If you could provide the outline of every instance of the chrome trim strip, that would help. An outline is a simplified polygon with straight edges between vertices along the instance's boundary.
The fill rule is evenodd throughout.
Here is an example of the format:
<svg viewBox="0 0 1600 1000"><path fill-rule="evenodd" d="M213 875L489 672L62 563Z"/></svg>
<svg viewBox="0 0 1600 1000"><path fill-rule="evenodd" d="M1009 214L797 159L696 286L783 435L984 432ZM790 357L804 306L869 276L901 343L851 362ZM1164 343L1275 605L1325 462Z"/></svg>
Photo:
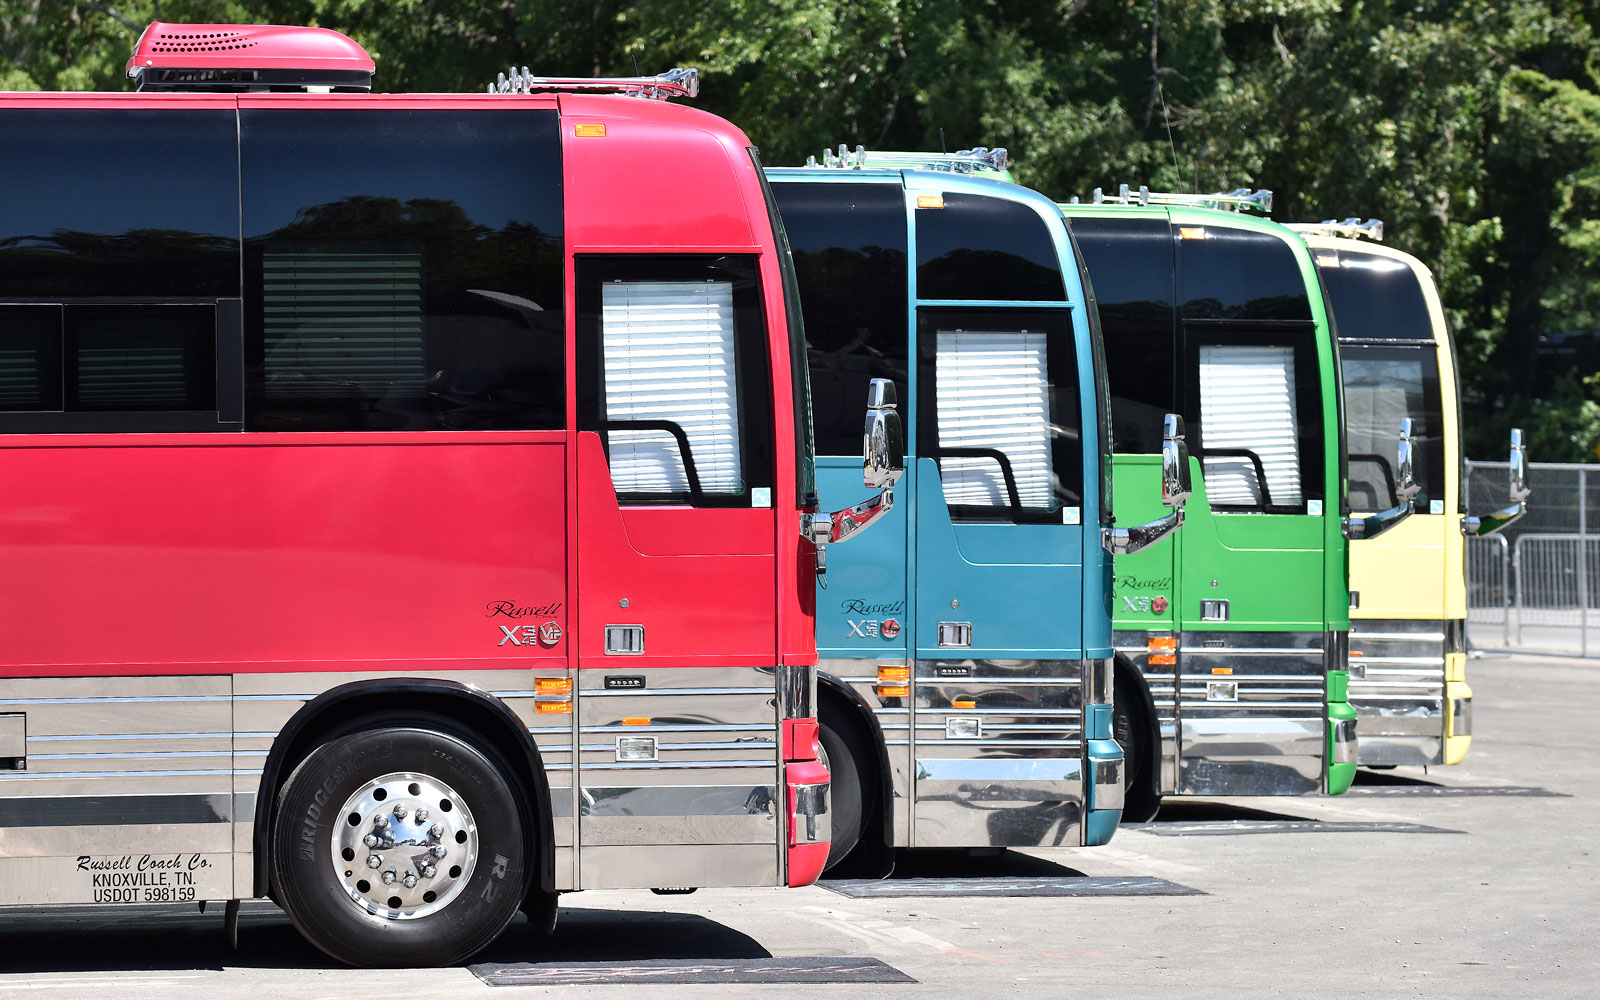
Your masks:
<svg viewBox="0 0 1600 1000"><path fill-rule="evenodd" d="M1322 653L1322 647L1315 646L1299 647L1246 647L1224 646L1181 646L1178 651L1185 654L1228 656L1240 655L1261 656L1299 656L1304 657L1311 653Z"/></svg>
<svg viewBox="0 0 1600 1000"><path fill-rule="evenodd" d="M29 735L29 742L90 741L133 741L203 739L230 739L246 737L256 737L271 738L277 734L264 734L216 732L214 733L173 733L129 734L79 734Z"/></svg>
<svg viewBox="0 0 1600 1000"><path fill-rule="evenodd" d="M616 690L588 687L582 688L585 698L629 697L670 695L677 696L751 695L774 695L774 688L769 685L750 687L689 688L648 687ZM589 669L600 671L598 667ZM609 671L615 673L621 669Z"/></svg>
<svg viewBox="0 0 1600 1000"><path fill-rule="evenodd" d="M0 772L0 782L39 779L75 779L121 777L141 778L158 777L215 776L239 774L237 770L219 769L217 770L158 770L136 771L36 772Z"/></svg>
<svg viewBox="0 0 1600 1000"><path fill-rule="evenodd" d="M609 763L585 763L581 765L583 771L618 770L666 770L689 769L750 768L776 768L777 762L770 759L763 761L707 761L685 762L656 762L635 764Z"/></svg>

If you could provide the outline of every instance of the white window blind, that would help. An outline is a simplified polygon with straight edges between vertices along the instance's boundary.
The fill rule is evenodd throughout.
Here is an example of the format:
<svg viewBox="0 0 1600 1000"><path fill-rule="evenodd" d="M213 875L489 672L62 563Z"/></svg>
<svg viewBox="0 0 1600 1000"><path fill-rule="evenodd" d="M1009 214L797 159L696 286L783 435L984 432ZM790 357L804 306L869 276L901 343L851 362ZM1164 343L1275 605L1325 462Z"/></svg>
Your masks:
<svg viewBox="0 0 1600 1000"><path fill-rule="evenodd" d="M1297 438L1294 357L1291 347L1208 345L1200 347L1200 383L1202 434L1204 449L1246 449L1259 456L1273 505L1299 505L1303 500ZM1204 460L1205 487L1210 501L1217 506L1253 506L1263 503L1261 485L1249 457L1207 456Z"/></svg>
<svg viewBox="0 0 1600 1000"><path fill-rule="evenodd" d="M672 420L684 430L703 492L742 494L732 284L725 281L606 282L602 287L602 337L607 421ZM682 493L689 489L685 466L673 435L662 430L609 430L610 463L614 485L619 493Z"/></svg>
<svg viewBox="0 0 1600 1000"><path fill-rule="evenodd" d="M1012 467L1022 506L1048 509L1054 502L1046 341L1045 332L1011 331L939 331L936 340L937 413L940 448L986 448L1004 452ZM1009 506L1001 465L990 458L942 457L940 461L942 483L949 505Z"/></svg>
<svg viewBox="0 0 1600 1000"><path fill-rule="evenodd" d="M427 394L422 329L422 265L420 253L375 253L298 250L265 253L263 299L266 349L266 394L275 399L348 398L351 386L360 386L370 398L419 398Z"/></svg>

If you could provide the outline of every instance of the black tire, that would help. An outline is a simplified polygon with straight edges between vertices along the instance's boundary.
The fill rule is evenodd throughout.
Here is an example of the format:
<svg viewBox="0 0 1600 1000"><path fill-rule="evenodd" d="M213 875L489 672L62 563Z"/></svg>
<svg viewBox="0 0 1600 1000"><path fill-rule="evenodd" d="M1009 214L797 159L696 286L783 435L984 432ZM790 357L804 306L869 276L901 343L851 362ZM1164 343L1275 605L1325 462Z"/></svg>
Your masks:
<svg viewBox="0 0 1600 1000"><path fill-rule="evenodd" d="M453 735L431 729L378 724L382 726L349 733L321 744L296 767L279 792L271 839L271 870L276 899L305 938L333 958L356 966L383 967L448 965L461 962L493 941L513 918L527 895L531 833L509 768L493 752ZM359 826L343 809L355 794L384 776L405 773L424 776L453 791L455 815L473 817L476 849L449 899L422 915L400 918L368 910L347 885L360 861L335 861L333 846L345 823ZM390 848L404 869L405 847Z"/></svg>
<svg viewBox="0 0 1600 1000"><path fill-rule="evenodd" d="M867 817L875 815L878 797L877 784L869 778L876 773L871 748L857 726L842 722L824 707L819 716L819 735L830 776L831 844L824 872L836 866L860 843Z"/></svg>
<svg viewBox="0 0 1600 1000"><path fill-rule="evenodd" d="M1124 752L1124 803L1122 823L1142 823L1152 821L1160 810L1161 796L1154 789L1151 754L1152 732L1142 703L1132 685L1118 677L1115 683L1113 711L1113 737Z"/></svg>

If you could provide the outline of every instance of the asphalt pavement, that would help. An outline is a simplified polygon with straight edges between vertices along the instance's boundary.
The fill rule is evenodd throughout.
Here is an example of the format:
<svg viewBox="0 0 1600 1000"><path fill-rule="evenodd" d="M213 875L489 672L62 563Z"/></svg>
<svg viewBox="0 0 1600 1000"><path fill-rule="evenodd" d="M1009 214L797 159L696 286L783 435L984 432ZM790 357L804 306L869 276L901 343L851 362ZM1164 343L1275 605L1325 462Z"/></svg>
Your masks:
<svg viewBox="0 0 1600 1000"><path fill-rule="evenodd" d="M224 939L221 907L0 909L0 998L13 995L178 998L516 997L554 989L632 1000L781 993L850 996L871 988L879 998L1029 996L1052 997L1592 997L1600 995L1600 896L1594 852L1600 816L1600 661L1490 655L1470 661L1475 733L1469 760L1457 767L1364 772L1350 793L1338 798L1170 800L1154 823L1122 828L1108 847L968 857L959 852L908 852L892 884L851 895L821 887L793 890L704 890L688 896L657 896L643 891L593 891L567 896L555 936L540 937L521 919L468 969L375 971L335 966L298 936L283 915L268 903L245 903L237 951ZM1026 895L1051 885L1075 887L1074 895Z"/></svg>

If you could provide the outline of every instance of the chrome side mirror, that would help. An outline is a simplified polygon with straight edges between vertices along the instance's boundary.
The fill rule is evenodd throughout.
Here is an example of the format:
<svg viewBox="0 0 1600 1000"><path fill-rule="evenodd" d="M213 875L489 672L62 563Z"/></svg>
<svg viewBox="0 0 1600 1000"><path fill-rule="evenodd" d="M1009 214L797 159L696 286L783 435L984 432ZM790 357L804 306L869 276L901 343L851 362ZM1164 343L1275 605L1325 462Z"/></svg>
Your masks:
<svg viewBox="0 0 1600 1000"><path fill-rule="evenodd" d="M1162 467L1162 503L1169 508L1182 508L1191 493L1190 468L1190 455L1186 444L1183 420L1178 414L1165 414L1163 422Z"/></svg>
<svg viewBox="0 0 1600 1000"><path fill-rule="evenodd" d="M1396 472L1396 500L1409 503L1421 489L1415 479L1415 440L1413 434L1414 424L1412 418L1402 418L1398 442Z"/></svg>
<svg viewBox="0 0 1600 1000"><path fill-rule="evenodd" d="M1514 427L1510 432L1509 485L1510 499L1515 503L1523 503L1532 492L1526 484L1528 479L1528 463L1522 430Z"/></svg>
<svg viewBox="0 0 1600 1000"><path fill-rule="evenodd" d="M1184 523L1184 505L1191 492L1188 449L1184 437L1183 421L1179 415L1169 413L1164 416L1161 458L1162 478L1161 491L1163 505L1173 509L1171 513L1155 520L1129 528L1105 527L1101 531L1103 549L1115 556L1138 552L1171 533Z"/></svg>
<svg viewBox="0 0 1600 1000"><path fill-rule="evenodd" d="M800 534L815 547L816 569L819 579L826 579L826 548L829 543L847 540L894 508L893 488L904 472L904 437L894 384L891 380L874 378L869 381L866 418L863 439L863 483L868 488L881 490L878 495L855 505L832 513L808 512L802 514Z"/></svg>
<svg viewBox="0 0 1600 1000"><path fill-rule="evenodd" d="M1511 505L1482 517L1465 516L1461 523L1461 530L1468 535L1485 536L1501 530L1518 519L1526 513L1526 501L1532 492L1528 485L1528 463L1523 433L1520 428L1513 428L1510 433L1510 444L1508 486Z"/></svg>
<svg viewBox="0 0 1600 1000"><path fill-rule="evenodd" d="M1389 509L1364 517L1344 517L1343 522L1344 533L1348 539L1357 540L1374 538L1397 525L1413 513L1412 500L1421 489L1414 476L1415 455L1414 422L1408 417L1401 420L1397 448L1395 495L1396 504Z"/></svg>
<svg viewBox="0 0 1600 1000"><path fill-rule="evenodd" d="M901 418L897 410L897 397L894 383L887 379L873 378L869 383L866 420L863 441L863 482L865 487L872 489L889 489L896 485L903 472L904 458L904 439Z"/></svg>

